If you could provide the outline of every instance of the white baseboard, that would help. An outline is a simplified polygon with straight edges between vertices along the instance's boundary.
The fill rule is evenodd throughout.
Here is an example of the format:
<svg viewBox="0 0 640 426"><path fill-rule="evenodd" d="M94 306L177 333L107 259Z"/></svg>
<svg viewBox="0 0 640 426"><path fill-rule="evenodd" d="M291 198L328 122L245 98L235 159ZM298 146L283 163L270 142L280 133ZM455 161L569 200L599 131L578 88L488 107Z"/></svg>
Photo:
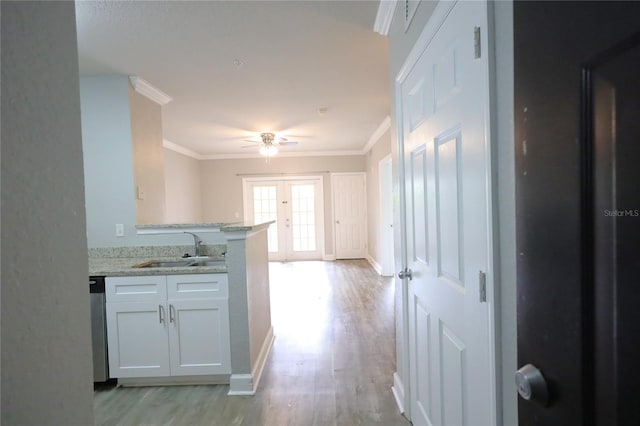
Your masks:
<svg viewBox="0 0 640 426"><path fill-rule="evenodd" d="M378 273L380 275L382 275L382 268L381 266L372 256L368 255L367 258L368 261Z"/></svg>
<svg viewBox="0 0 640 426"><path fill-rule="evenodd" d="M180 376L158 377L123 378L118 378L118 386L127 387L150 386L192 385L201 384L228 384L230 380L228 375L195 375L193 376Z"/></svg>
<svg viewBox="0 0 640 426"><path fill-rule="evenodd" d="M270 327L264 341L254 366L251 374L232 374L229 380L230 388L228 394L230 396L239 396L254 395L258 386L268 357L271 351L275 337L273 331L273 327Z"/></svg>
<svg viewBox="0 0 640 426"><path fill-rule="evenodd" d="M404 387L399 376L396 371L393 376L393 381L394 383L392 387L392 392L393 394L401 414L405 414L404 404L404 400L405 396Z"/></svg>
<svg viewBox="0 0 640 426"><path fill-rule="evenodd" d="M232 374L229 381L230 387L228 394L229 396L250 395L254 395L255 393L253 385L253 379L252 374Z"/></svg>
<svg viewBox="0 0 640 426"><path fill-rule="evenodd" d="M270 327L264 341L255 363L252 370L254 392L256 391L260 381L265 365L274 343L275 337L273 330L273 327Z"/></svg>

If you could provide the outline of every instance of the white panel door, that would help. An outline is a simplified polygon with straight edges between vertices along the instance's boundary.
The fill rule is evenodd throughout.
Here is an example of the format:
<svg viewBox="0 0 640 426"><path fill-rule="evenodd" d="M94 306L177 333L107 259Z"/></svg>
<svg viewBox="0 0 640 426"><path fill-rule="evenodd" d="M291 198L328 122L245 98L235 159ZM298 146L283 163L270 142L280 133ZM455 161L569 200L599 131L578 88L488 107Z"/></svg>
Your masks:
<svg viewBox="0 0 640 426"><path fill-rule="evenodd" d="M109 377L114 378L145 377L159 377L168 376L170 372L166 303L147 302L106 303L109 363Z"/></svg>
<svg viewBox="0 0 640 426"><path fill-rule="evenodd" d="M324 234L323 227L323 216L324 206L323 199L322 178L318 177L307 178L278 180L266 179L253 179L245 181L244 185L245 195L245 215L256 223L272 220L277 221L268 229L268 247L270 260L299 260L322 259Z"/></svg>
<svg viewBox="0 0 640 426"><path fill-rule="evenodd" d="M334 210L335 250L336 259L367 258L367 227L365 174L360 172L354 173L338 173L332 174L332 187Z"/></svg>
<svg viewBox="0 0 640 426"><path fill-rule="evenodd" d="M169 332L171 371L172 376L211 374L226 374L231 373L228 299L206 299L204 300L170 300L168 308L169 312Z"/></svg>
<svg viewBox="0 0 640 426"><path fill-rule="evenodd" d="M487 129L484 122L488 119L488 74L486 50L476 59L474 36L476 27L486 32L486 2L461 2L457 4L442 2L435 12L452 9L402 84L402 124L404 149L407 263L414 276L408 283L409 345L411 418L414 425L495 425L495 384L489 303L480 301L479 272L489 273L488 185L489 180Z"/></svg>

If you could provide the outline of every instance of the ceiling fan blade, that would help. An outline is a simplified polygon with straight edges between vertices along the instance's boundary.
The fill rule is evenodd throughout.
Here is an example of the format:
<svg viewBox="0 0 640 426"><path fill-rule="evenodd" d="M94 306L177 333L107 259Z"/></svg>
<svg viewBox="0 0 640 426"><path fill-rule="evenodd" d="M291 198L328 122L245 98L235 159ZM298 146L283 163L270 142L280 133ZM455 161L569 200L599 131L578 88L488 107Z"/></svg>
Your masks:
<svg viewBox="0 0 640 426"><path fill-rule="evenodd" d="M244 145L246 146L241 146L241 148L255 148L258 146L254 145Z"/></svg>
<svg viewBox="0 0 640 426"><path fill-rule="evenodd" d="M293 146L298 145L298 142L296 141L288 141L284 142L279 142L278 145L283 146Z"/></svg>
<svg viewBox="0 0 640 426"><path fill-rule="evenodd" d="M246 139L243 141L248 142L255 143L259 144L264 142L260 141Z"/></svg>

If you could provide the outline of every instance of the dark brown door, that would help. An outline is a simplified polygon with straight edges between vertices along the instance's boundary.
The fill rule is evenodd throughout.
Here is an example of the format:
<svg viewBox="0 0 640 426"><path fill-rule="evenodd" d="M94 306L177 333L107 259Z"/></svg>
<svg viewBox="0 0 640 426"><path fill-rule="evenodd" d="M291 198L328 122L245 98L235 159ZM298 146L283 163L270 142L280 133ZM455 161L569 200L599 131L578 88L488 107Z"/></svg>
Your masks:
<svg viewBox="0 0 640 426"><path fill-rule="evenodd" d="M520 365L532 364L542 372L549 390L549 404L519 399L519 425L640 425L640 395L633 385L640 375L640 167L640 2L516 2L514 6L516 189L518 325L518 359Z"/></svg>

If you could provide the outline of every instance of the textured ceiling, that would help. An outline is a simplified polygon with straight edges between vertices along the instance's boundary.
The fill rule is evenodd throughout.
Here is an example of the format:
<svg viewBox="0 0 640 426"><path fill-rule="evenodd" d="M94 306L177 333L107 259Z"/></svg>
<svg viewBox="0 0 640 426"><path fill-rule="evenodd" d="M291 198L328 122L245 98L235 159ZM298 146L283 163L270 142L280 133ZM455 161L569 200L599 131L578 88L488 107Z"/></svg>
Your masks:
<svg viewBox="0 0 640 426"><path fill-rule="evenodd" d="M80 64L80 74L122 74L139 76L172 97L173 101L162 107L164 138L204 156L219 155L250 154L258 149L243 149L245 139L263 131L272 131L299 142L298 146L282 148L282 152L303 154L323 152L353 153L362 149L390 111L387 38L373 32L378 1L360 1L250 1L95 2L76 2ZM319 106L329 108L325 115L318 114ZM237 59L243 62L239 67L233 62Z"/></svg>

